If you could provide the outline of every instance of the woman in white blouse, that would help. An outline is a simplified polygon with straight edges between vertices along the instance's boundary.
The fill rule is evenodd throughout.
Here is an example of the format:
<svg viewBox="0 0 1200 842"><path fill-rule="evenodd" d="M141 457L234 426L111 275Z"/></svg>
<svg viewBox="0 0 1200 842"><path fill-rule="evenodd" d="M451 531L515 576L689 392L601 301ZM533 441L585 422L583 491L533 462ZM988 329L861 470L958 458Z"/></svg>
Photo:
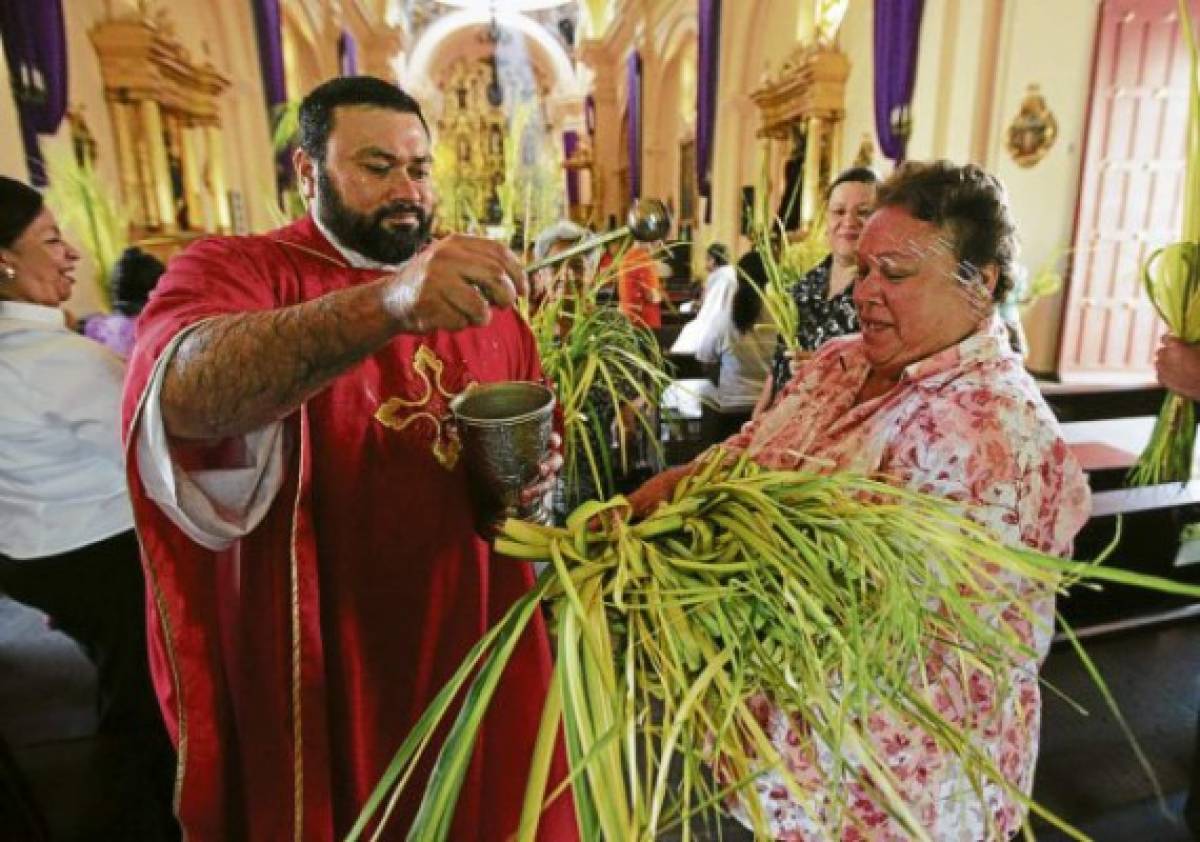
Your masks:
<svg viewBox="0 0 1200 842"><path fill-rule="evenodd" d="M722 438L735 432L747 421L769 374L778 332L764 307L760 290L766 286L766 271L761 255L756 251L750 251L739 260L734 287L727 311L698 345L695 356L700 362L718 366L717 385L711 396L717 409L716 437Z"/></svg>
<svg viewBox="0 0 1200 842"><path fill-rule="evenodd" d="M0 593L45 612L55 627L77 641L96 665L99 689L99 733L121 737L117 744L127 749L122 783L130 800L117 828L93 828L122 838L169 839L178 834L169 811L173 755L150 684L145 637L145 592L124 471L118 412L125 365L113 352L69 330L61 305L69 298L80 254L64 240L55 219L36 190L16 180L0 176L0 393L5 396L0 405Z"/></svg>

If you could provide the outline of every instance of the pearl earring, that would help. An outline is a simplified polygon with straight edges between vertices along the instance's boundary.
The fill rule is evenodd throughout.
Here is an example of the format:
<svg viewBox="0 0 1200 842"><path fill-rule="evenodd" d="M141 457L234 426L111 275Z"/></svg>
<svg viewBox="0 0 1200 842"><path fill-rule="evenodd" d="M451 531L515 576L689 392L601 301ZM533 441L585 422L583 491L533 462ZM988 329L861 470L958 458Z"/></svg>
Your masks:
<svg viewBox="0 0 1200 842"><path fill-rule="evenodd" d="M10 266L4 266L3 270L5 277L9 280L15 280L16 276L15 270Z"/></svg>

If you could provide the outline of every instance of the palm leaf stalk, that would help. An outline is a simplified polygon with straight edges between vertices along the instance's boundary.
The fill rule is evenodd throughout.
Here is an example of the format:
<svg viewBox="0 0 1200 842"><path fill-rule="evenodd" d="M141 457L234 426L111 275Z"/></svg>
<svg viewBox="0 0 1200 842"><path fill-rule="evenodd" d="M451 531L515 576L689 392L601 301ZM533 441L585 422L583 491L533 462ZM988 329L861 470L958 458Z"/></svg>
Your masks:
<svg viewBox="0 0 1200 842"><path fill-rule="evenodd" d="M644 432L647 439L659 446L654 420L663 391L672 379L654 333L630 320L614 306L598 303L595 293L609 281L613 268L594 278L587 289L553 295L530 319L545 374L555 388L563 416L564 478L570 504L581 502L570 497L589 484L596 496L606 497L614 493L616 469L609 444L609 419L617 424L618 454L622 472L629 470L629 422Z"/></svg>
<svg viewBox="0 0 1200 842"><path fill-rule="evenodd" d="M505 556L549 562L533 591L518 603L471 655L399 751L349 840L374 821L375 808L404 785L451 702L466 687L468 696L438 755L419 816L407 839L434 842L446 839L463 771L496 677L539 599L549 608L558 653L524 801L518 842L533 841L540 813L564 788L547 789L549 755L561 728L570 770L569 785L583 839L648 840L677 827L688 841L693 821L748 793L760 773L778 773L793 798L825 821L826 838L835 839L850 817L851 787L866 789L915 840L929 839L899 793L901 787L865 726L870 714L883 711L916 724L959 762L977 797L994 785L1075 839L1087 838L1015 788L974 741L969 729L942 716L930 701L947 671L965 688L971 675L985 675L1006 698L1013 669L1034 669L1037 654L1015 629L1025 623L1050 633L1039 614L1010 590L1018 577L1046 596L1079 582L1127 584L1199 597L1200 588L999 544L948 501L851 475L762 470L745 458L734 460L717 450L677 487L671 502L634 524L624 497L584 504L559 528L508 520L495 546ZM828 803L819 811L811 792L790 776L751 707L755 694L764 694L797 717L802 750L821 761ZM766 819L754 796L741 801L759 836L767 832ZM1079 648L1091 675L1104 688L1098 672ZM990 622L1004 608L1015 622Z"/></svg>
<svg viewBox="0 0 1200 842"><path fill-rule="evenodd" d="M760 172L757 191L760 201L755 203L752 217L749 221L749 234L753 249L761 256L766 276L765 286L761 287L752 279L746 277L755 287L762 298L764 308L789 350L794 350L797 341L798 309L791 295L791 289L801 276L781 259L782 245L786 240L786 231L782 223L770 210L769 201L771 194L770 156L764 144L759 150ZM789 208L801 198L795 190L787 199Z"/></svg>
<svg viewBox="0 0 1200 842"><path fill-rule="evenodd" d="M766 278L765 284L760 287L756 281L742 273L743 277L754 285L763 301L763 305L771 322L775 326L788 350L794 350L797 346L797 337L799 318L798 308L791 294L792 287L802 278L781 260L780 249L775 243L775 239L784 233L777 220L767 225L757 226L750 232L754 249L761 257ZM778 227L777 234L772 234L771 227Z"/></svg>
<svg viewBox="0 0 1200 842"><path fill-rule="evenodd" d="M755 283L770 319L778 331L787 349L791 351L798 347L798 309L791 293L793 287L830 253L826 238L826 216L824 206L817 207L800 237L790 241L782 219L771 212L768 199L772 192L768 153L760 152L762 163L757 194L764 198L755 208L750 227L750 237L753 247L762 258L766 276L766 286L761 288ZM798 185L786 199L785 218L790 218L794 205L801 201Z"/></svg>
<svg viewBox="0 0 1200 842"><path fill-rule="evenodd" d="M1191 58L1189 80L1189 113L1185 175L1182 240L1153 252L1144 266L1143 283L1148 296L1172 334L1189 343L1200 342L1200 54L1187 0L1179 0L1180 18ZM1149 485L1167 482L1185 482L1191 478L1196 429L1196 421L1192 400L1171 392L1165 400L1149 442L1129 475L1131 485Z"/></svg>

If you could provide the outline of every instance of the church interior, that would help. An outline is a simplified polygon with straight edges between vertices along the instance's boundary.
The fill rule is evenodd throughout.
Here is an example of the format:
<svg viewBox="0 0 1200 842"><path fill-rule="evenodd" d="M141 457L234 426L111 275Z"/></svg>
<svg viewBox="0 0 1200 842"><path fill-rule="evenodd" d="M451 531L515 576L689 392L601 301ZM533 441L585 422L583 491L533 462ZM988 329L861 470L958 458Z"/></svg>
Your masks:
<svg viewBox="0 0 1200 842"><path fill-rule="evenodd" d="M1018 351L1091 487L1091 515L1073 543L1075 555L1200 587L1200 488L1194 468L1176 480L1131 489L1126 477L1150 441L1166 394L1154 365L1168 326L1145 287L1158 250L1175 241L1200 184L1196 58L1186 49L1181 8L1200 21L1199 0L156 0L3 0L0 4L0 174L38 188L81 256L64 312L78 325L114 311L112 268L125 248L136 247L165 264L207 237L261 235L310 213L293 170L299 103L313 88L334 77L367 75L401 86L423 108L432 150L433 239L460 232L503 242L528 263L540 234L567 220L592 237L624 229L632 211L661 208L668 220L654 237L662 307L653 354L668 374L641 407L648 429L619 492L656 470L686 462L749 419L686 397L687 385L712 380L712 369L678 343L701 300L712 244L723 244L733 263L774 236L787 254L802 255L822 235L831 186L849 167L869 168L884 180L907 160L975 164L1003 185L1020 244L1016 286L999 303ZM1094 840L1189 840L1183 802L1200 798L1200 599L1117 587L1075 591L1058 605L1092 654L1147 759L1148 773L1062 634L1042 669L1044 710L1033 796ZM0 582L0 839L107 840L121 745L95 733L94 666L44 615L5 596ZM1042 819L1028 820L1038 839L1072 838ZM40 836L5 835L22 814ZM722 839L752 838L737 822L725 820Z"/></svg>

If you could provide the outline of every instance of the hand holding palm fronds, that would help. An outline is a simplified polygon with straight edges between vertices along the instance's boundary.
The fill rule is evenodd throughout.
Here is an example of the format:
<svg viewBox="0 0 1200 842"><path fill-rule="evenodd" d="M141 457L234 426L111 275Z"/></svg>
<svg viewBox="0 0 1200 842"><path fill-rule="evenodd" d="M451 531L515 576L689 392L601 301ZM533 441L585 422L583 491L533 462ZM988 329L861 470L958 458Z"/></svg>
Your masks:
<svg viewBox="0 0 1200 842"><path fill-rule="evenodd" d="M898 791L894 773L869 738L867 716L879 710L915 722L959 763L976 794L989 782L1028 804L963 727L941 717L912 669L938 650L966 670L982 670L1001 686L1013 669L1033 669L1037 654L1016 629L1019 624L1046 625L1028 602L1011 592L1014 578L1046 594L1079 580L1116 581L1200 596L1196 588L1000 545L942 500L853 476L767 471L717 452L676 487L671 501L640 522L629 522L625 498L584 504L561 529L508 520L496 548L505 555L550 562L537 585L474 650L403 746L349 838L360 838L386 797L395 798L451 703L466 687L468 695L439 755L409 840L445 840L465 765L500 671L539 601L551 608L557 649L556 668L532 757L519 840L533 840L540 812L560 791L548 791L549 759L561 726L572 774L570 784L583 839L647 840L678 824L689 839L689 819L750 790L757 776L783 764L747 700L763 692L802 722L806 740L829 751L835 764L822 791L835 808L827 829L833 839L846 817L850 784L862 785L914 840L928 837ZM789 793L801 805L817 798L784 771ZM767 824L755 799L743 800L759 834ZM991 622L1000 605L1016 615L1019 623ZM1030 807L1064 830L1066 824L1034 803ZM681 786L671 780L673 764L682 772Z"/></svg>
<svg viewBox="0 0 1200 842"><path fill-rule="evenodd" d="M1184 189L1183 240L1155 251L1146 262L1143 278L1147 294L1172 334L1190 343L1200 342L1200 55L1187 0L1179 0L1180 17L1191 57L1191 72L1189 76L1189 117ZM1191 478L1196 425L1193 403L1189 398L1171 392L1164 403L1150 441L1130 474L1130 482L1135 485L1147 485L1165 482L1185 482Z"/></svg>

